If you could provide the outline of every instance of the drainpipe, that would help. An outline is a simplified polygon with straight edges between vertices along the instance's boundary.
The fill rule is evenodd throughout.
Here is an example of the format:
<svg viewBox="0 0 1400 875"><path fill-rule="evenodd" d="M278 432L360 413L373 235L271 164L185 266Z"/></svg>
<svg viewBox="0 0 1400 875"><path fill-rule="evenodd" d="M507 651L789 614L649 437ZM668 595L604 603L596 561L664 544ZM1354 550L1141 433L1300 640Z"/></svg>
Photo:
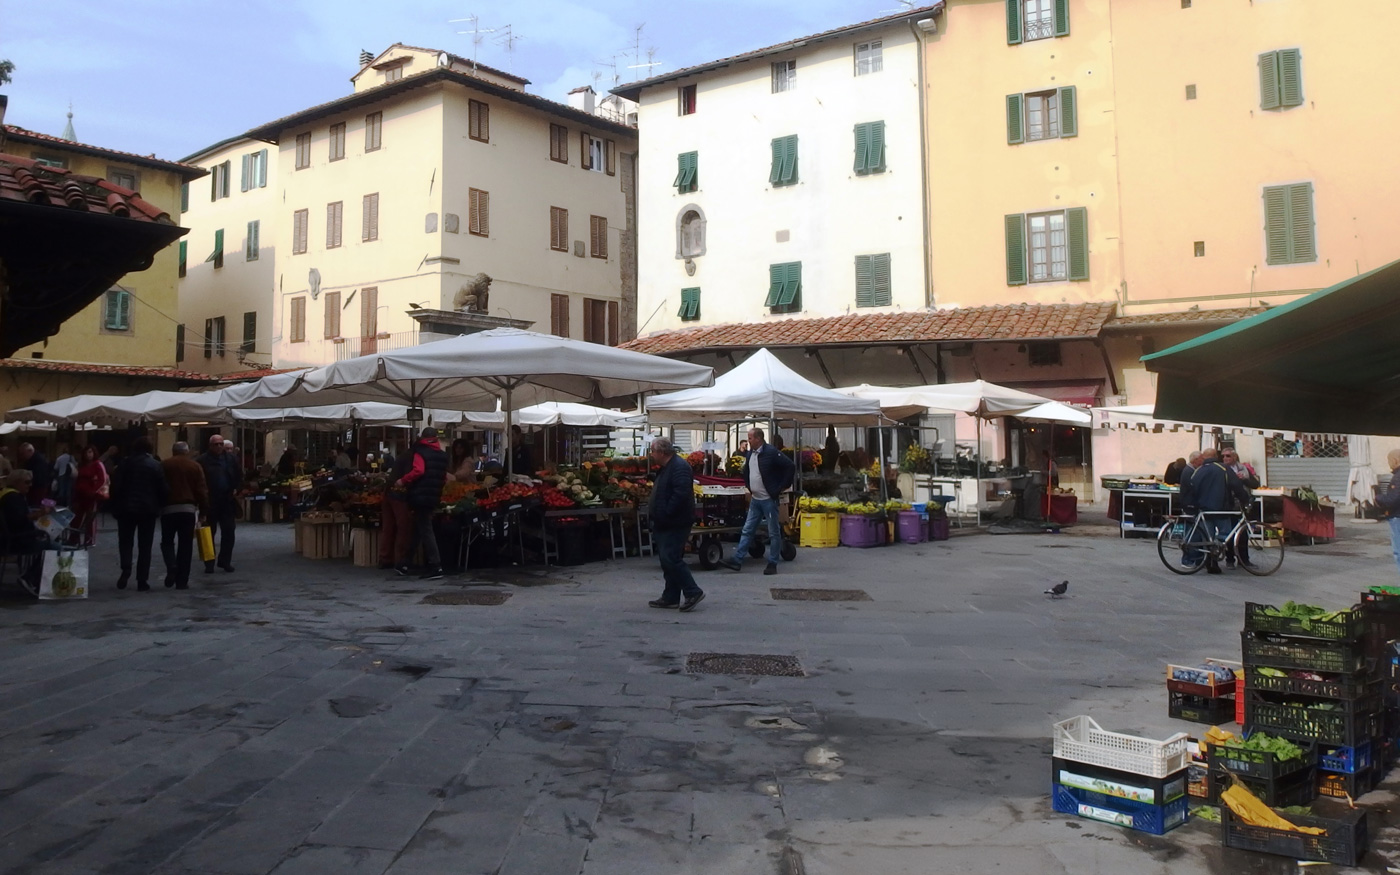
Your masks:
<svg viewBox="0 0 1400 875"><path fill-rule="evenodd" d="M925 308L935 307L931 262L929 169L928 144L927 140L925 62L926 44L924 38L927 33L936 33L936 22L932 16L944 11L941 2L930 14L929 18L909 22L917 47L917 67L919 122L920 185L922 216L921 240L923 253Z"/></svg>

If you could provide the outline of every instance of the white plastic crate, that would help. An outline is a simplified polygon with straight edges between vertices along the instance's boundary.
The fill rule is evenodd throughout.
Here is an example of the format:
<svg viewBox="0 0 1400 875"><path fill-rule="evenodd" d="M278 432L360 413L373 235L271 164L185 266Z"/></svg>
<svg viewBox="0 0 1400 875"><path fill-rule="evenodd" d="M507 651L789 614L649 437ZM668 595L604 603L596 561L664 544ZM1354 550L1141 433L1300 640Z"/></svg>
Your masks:
<svg viewBox="0 0 1400 875"><path fill-rule="evenodd" d="M1190 758L1187 733L1178 733L1162 741L1105 731L1091 717L1082 715L1053 724L1054 757L1061 758L1145 776L1163 778L1187 768Z"/></svg>

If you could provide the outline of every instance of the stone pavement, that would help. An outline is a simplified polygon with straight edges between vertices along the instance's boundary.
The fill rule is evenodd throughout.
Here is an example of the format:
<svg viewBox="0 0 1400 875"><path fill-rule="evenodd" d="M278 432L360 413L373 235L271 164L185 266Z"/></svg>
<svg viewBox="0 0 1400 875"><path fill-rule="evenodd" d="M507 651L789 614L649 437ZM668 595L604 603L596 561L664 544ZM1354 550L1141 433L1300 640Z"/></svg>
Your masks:
<svg viewBox="0 0 1400 875"><path fill-rule="evenodd" d="M1169 575L1149 541L1121 541L1089 526L1056 535L958 535L948 542L872 550L803 550L773 578L756 561L743 572L696 573L709 598L690 615L646 607L661 589L655 559L635 559L574 568L480 573L429 583L292 555L288 527L243 525L234 574L198 575L190 592L114 590L112 535L101 538L91 600L63 605L0 599L0 872L33 875L381 875L612 875L669 872L769 875L872 873L1218 873L1295 871L1291 862L1220 849L1215 826L1197 822L1159 838L1052 813L1048 798L1051 722L1088 713L1108 728L1157 736L1199 728L1166 718L1163 663L1237 654L1243 601L1296 599L1343 606L1369 583L1396 580L1383 528L1354 525L1337 544L1291 552L1276 577ZM692 652L792 655L806 677L727 676L686 671ZM871 601L775 601L772 586L863 589ZM428 594L508 593L501 606L424 604ZM1387 826L1367 864L1378 872L1395 840ZM1069 596L1050 601L1041 590L1068 578ZM1384 787L1363 800L1389 809L1395 797Z"/></svg>

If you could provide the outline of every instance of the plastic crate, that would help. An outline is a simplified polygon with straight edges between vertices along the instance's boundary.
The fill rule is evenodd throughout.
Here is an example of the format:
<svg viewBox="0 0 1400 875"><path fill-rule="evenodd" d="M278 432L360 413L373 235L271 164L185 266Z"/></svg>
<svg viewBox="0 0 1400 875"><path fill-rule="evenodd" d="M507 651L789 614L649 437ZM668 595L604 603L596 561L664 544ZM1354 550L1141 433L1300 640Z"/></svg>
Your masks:
<svg viewBox="0 0 1400 875"><path fill-rule="evenodd" d="M1221 792L1236 780L1240 781L1257 797L1267 805L1275 807L1284 807L1310 804L1319 792L1316 766L1309 766L1301 771L1295 772L1284 779L1264 780L1235 777L1223 770L1211 769L1208 778L1208 794L1207 799L1210 804L1219 804Z"/></svg>
<svg viewBox="0 0 1400 875"><path fill-rule="evenodd" d="M1245 724L1245 709L1246 697L1242 691L1236 694L1235 703L1235 722L1241 726Z"/></svg>
<svg viewBox="0 0 1400 875"><path fill-rule="evenodd" d="M1288 760L1281 759L1271 751L1253 749L1210 743L1207 746L1207 760L1213 771L1227 771L1240 777L1273 781L1288 778L1295 774L1312 767L1318 763L1318 752L1316 746L1300 745L1304 751L1299 758Z"/></svg>
<svg viewBox="0 0 1400 875"><path fill-rule="evenodd" d="M1208 799L1210 794L1209 781L1209 768L1206 763L1193 761L1188 767L1186 789L1189 797L1203 799Z"/></svg>
<svg viewBox="0 0 1400 875"><path fill-rule="evenodd" d="M1208 658L1197 665L1175 664L1168 664L1166 668L1168 691L1185 693L1191 695L1206 697L1215 697L1232 695L1236 692L1237 681L1233 679L1228 681L1217 681L1211 674L1203 672L1201 665L1220 665L1232 670L1241 667L1241 663L1222 659ZM1207 683L1199 683L1184 679L1182 675L1192 676L1206 674Z"/></svg>
<svg viewBox="0 0 1400 875"><path fill-rule="evenodd" d="M1251 665L1245 668L1244 689L1250 690L1291 695L1313 696L1341 700L1353 700L1369 695L1377 695L1380 691L1379 682L1363 675L1339 675L1321 680L1287 677L1277 677L1260 673L1257 666Z"/></svg>
<svg viewBox="0 0 1400 875"><path fill-rule="evenodd" d="M1360 640L1365 626L1360 603L1342 613L1334 620L1324 621L1275 616L1265 612L1276 607L1247 601L1245 608L1245 630L1319 639L1353 641Z"/></svg>
<svg viewBox="0 0 1400 875"><path fill-rule="evenodd" d="M1161 835L1184 824L1187 820L1189 799L1185 795L1164 805L1151 805L1091 791L1055 784L1052 788L1052 803L1055 811L1108 823L1156 835Z"/></svg>
<svg viewBox="0 0 1400 875"><path fill-rule="evenodd" d="M1278 855L1304 861L1328 862L1343 866L1355 866L1364 855L1369 843L1366 814L1362 809L1347 811L1337 818L1329 819L1286 814L1286 819L1299 826L1325 828L1326 833L1314 835L1242 823L1226 805L1220 810L1222 843L1226 847Z"/></svg>
<svg viewBox="0 0 1400 875"><path fill-rule="evenodd" d="M1355 746L1324 747L1318 751L1318 764L1320 769L1330 772L1355 773L1369 768L1373 762L1373 742L1368 740Z"/></svg>
<svg viewBox="0 0 1400 875"><path fill-rule="evenodd" d="M1336 772L1319 770L1317 774L1317 795L1340 798L1349 797L1354 799L1372 790L1371 769L1366 769L1356 773Z"/></svg>
<svg viewBox="0 0 1400 875"><path fill-rule="evenodd" d="M887 530L888 526L886 518L882 517L851 514L841 514L839 525L839 541L841 546L861 548L881 546L884 542L885 536L882 530Z"/></svg>
<svg viewBox="0 0 1400 875"><path fill-rule="evenodd" d="M824 548L831 548L839 545L840 525L840 515L836 513L822 513L802 512L799 518L799 539L801 547Z"/></svg>
<svg viewBox="0 0 1400 875"><path fill-rule="evenodd" d="M1363 608L1384 612L1400 613L1400 594L1380 593L1367 590L1361 593L1360 597Z"/></svg>
<svg viewBox="0 0 1400 875"><path fill-rule="evenodd" d="M1166 777L1186 768L1190 760L1189 741L1186 733L1177 733L1162 741L1106 731L1089 716L1081 715L1053 724L1053 757L1151 777Z"/></svg>
<svg viewBox="0 0 1400 875"><path fill-rule="evenodd" d="M1343 674L1352 674L1362 671L1366 666L1363 648L1359 643L1288 637L1275 634L1242 631L1242 652L1245 666L1262 665L1283 669L1292 668Z"/></svg>
<svg viewBox="0 0 1400 875"><path fill-rule="evenodd" d="M1373 700L1360 700L1350 703L1339 703L1350 707L1332 711L1326 711L1300 706L1251 700L1246 702L1246 727L1252 732L1257 730L1301 740L1315 740L1321 745L1355 747L1374 736L1379 728L1380 716Z"/></svg>
<svg viewBox="0 0 1400 875"><path fill-rule="evenodd" d="M1235 715L1235 699L1231 697L1210 697L1196 696L1174 691L1168 691L1168 714L1171 718L1212 725L1233 722Z"/></svg>
<svg viewBox="0 0 1400 875"><path fill-rule="evenodd" d="M1134 802L1155 805L1163 805L1185 796L1190 768L1161 778L1141 775L1059 758L1052 758L1052 783L1112 796Z"/></svg>

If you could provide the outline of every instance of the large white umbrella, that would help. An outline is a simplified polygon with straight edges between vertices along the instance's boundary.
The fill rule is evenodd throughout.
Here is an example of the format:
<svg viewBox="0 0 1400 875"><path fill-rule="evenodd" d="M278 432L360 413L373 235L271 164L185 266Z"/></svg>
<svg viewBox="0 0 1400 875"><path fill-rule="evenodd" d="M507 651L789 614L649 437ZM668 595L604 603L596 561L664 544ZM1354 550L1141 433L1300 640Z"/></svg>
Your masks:
<svg viewBox="0 0 1400 875"><path fill-rule="evenodd" d="M231 418L219 391L192 393L158 390L134 395L82 395L8 411L4 416L7 421L39 420L63 424L83 423L121 424L133 421L162 422L192 421L228 422Z"/></svg>

